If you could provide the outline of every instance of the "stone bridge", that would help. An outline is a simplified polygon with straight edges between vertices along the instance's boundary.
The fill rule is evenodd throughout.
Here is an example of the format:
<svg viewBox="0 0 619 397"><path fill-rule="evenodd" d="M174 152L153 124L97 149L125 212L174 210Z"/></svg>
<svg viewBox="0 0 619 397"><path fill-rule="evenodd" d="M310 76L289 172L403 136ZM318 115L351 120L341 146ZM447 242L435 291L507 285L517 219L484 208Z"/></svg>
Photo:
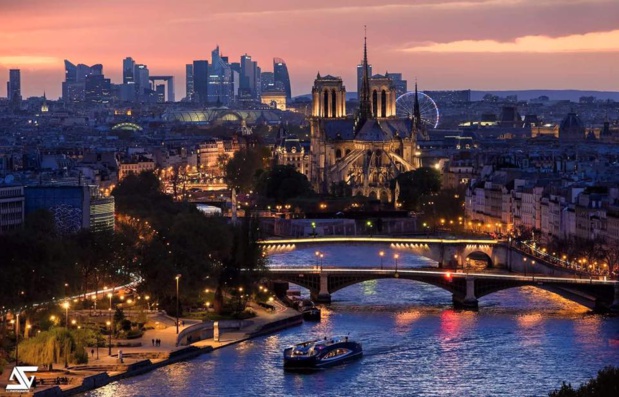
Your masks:
<svg viewBox="0 0 619 397"><path fill-rule="evenodd" d="M408 269L398 270L391 269L387 270L362 268L311 268L271 269L266 277L273 281L293 283L308 289L316 303L331 303L331 294L348 286L370 280L396 278L424 282L451 292L454 306L460 308L477 309L478 299L486 295L506 289L525 286L534 286L554 293L598 312L619 311L619 282L613 281L532 275L528 276L453 272L442 270L412 270Z"/></svg>
<svg viewBox="0 0 619 397"><path fill-rule="evenodd" d="M348 236L344 237L326 237L264 240L260 242L266 249L267 253L273 251L294 249L298 246L316 244L342 244L365 243L390 243L394 249L407 250L414 254L426 257L438 262L440 268L464 268L469 265L479 262L486 265L474 267L506 267L508 263L508 247L501 240L477 238L436 238L424 237L408 238Z"/></svg>

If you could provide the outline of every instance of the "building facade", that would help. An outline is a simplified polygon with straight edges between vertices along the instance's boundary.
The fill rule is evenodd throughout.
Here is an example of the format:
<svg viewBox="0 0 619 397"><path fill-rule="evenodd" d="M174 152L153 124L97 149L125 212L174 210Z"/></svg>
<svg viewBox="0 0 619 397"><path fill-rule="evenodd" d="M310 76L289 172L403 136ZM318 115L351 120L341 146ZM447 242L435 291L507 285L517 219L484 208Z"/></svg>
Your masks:
<svg viewBox="0 0 619 397"><path fill-rule="evenodd" d="M330 76L317 76L312 91L312 114L310 118L311 138L311 158L309 178L315 190L327 193L335 184L346 183L352 190L353 195L359 194L386 202L395 202L396 198L390 185L392 180L400 173L412 170L419 167L419 154L417 146L417 137L423 127L420 119L418 99L415 103L416 120L396 118L396 90L392 80L384 76L376 76L371 78L367 58L367 47L364 43L363 70L359 108L354 117L346 117L346 91L341 78Z"/></svg>
<svg viewBox="0 0 619 397"><path fill-rule="evenodd" d="M25 206L24 191L23 186L9 185L0 185L0 233L3 233L21 228L24 222Z"/></svg>
<svg viewBox="0 0 619 397"><path fill-rule="evenodd" d="M45 210L51 213L55 221L58 232L62 234L74 233L82 229L92 229L96 231L106 230L111 232L114 228L114 200L112 196L104 198L99 195L98 189L94 186L28 186L24 188L25 196L25 211L26 215L39 210Z"/></svg>

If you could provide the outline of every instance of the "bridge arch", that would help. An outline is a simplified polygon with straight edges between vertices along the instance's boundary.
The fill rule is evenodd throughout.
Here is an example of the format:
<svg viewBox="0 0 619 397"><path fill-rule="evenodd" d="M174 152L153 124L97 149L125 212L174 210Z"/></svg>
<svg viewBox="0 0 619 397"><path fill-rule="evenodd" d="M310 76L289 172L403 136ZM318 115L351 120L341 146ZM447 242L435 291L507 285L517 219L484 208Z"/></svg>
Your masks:
<svg viewBox="0 0 619 397"><path fill-rule="evenodd" d="M456 307L476 308L478 299L496 292L524 286L533 286L552 293L596 311L606 311L619 305L619 284L604 282L582 282L578 280L538 276L526 277L507 275L489 275L454 273L440 271L386 270L358 269L332 269L321 271L315 269L310 271L298 269L299 271L290 270L270 274L269 279L293 283L308 289L315 300L319 302L330 303L332 294L345 288L364 281L396 278L404 280L416 281L432 285L452 293L452 299Z"/></svg>
<svg viewBox="0 0 619 397"><path fill-rule="evenodd" d="M473 271L478 271L494 267L491 257L486 252L479 250L468 253L464 258L464 262L462 265L467 269Z"/></svg>

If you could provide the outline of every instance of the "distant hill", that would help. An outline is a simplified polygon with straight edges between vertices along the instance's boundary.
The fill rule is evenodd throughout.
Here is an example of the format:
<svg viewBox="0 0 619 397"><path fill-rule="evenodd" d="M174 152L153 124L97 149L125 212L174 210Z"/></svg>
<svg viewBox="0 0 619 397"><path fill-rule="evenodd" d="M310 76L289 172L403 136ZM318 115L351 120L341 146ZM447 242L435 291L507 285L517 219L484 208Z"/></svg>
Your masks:
<svg viewBox="0 0 619 397"><path fill-rule="evenodd" d="M605 91L573 90L513 90L491 91L481 91L471 90L471 101L478 101L482 99L484 95L489 94L496 95L500 97L505 97L509 95L517 95L518 100L527 100L539 98L541 96L546 96L551 100L569 100L574 102L578 102L580 97L587 96L593 96L601 100L611 99L619 102L619 92Z"/></svg>

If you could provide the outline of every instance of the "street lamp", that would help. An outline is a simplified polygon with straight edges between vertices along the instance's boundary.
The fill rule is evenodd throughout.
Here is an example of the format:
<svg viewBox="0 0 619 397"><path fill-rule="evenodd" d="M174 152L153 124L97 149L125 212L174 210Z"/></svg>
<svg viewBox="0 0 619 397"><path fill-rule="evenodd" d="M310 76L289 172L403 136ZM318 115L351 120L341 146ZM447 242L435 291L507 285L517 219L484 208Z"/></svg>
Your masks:
<svg viewBox="0 0 619 397"><path fill-rule="evenodd" d="M383 252L385 251L381 251L380 250L379 255L381 259L381 270L383 270L383 258L385 253Z"/></svg>
<svg viewBox="0 0 619 397"><path fill-rule="evenodd" d="M523 258L524 264L524 275L526 278L527 274L527 258L525 258L527 257Z"/></svg>
<svg viewBox="0 0 619 397"><path fill-rule="evenodd" d="M16 315L15 327L16 347L16 351L15 355L16 361L16 366L19 365L18 353L19 339L19 317L20 313L18 312Z"/></svg>
<svg viewBox="0 0 619 397"><path fill-rule="evenodd" d="M108 355L111 356L112 354L112 346L111 341L112 331L111 326L112 322L111 321L107 321L106 324L108 327L109 332L108 337ZM111 314L111 311L110 312Z"/></svg>
<svg viewBox="0 0 619 397"><path fill-rule="evenodd" d="M112 320L112 300L113 294L108 292L107 296L109 299L109 309L108 307L109 315L109 321L107 321L108 329L109 327L108 346L108 353L111 357L112 353L111 348L111 338L112 332L111 328Z"/></svg>
<svg viewBox="0 0 619 397"><path fill-rule="evenodd" d="M145 297L146 302L147 301L148 310L150 313L150 297L151 296L147 295Z"/></svg>
<svg viewBox="0 0 619 397"><path fill-rule="evenodd" d="M397 254L394 254L395 266L395 272L397 275L398 267L398 262L399 254L395 253Z"/></svg>
<svg viewBox="0 0 619 397"><path fill-rule="evenodd" d="M176 314L176 334L179 334L179 313L180 309L179 298L179 281L181 277L181 274L177 274L175 278L176 280L176 299L177 303Z"/></svg>
<svg viewBox="0 0 619 397"><path fill-rule="evenodd" d="M68 328L68 311L70 306L68 301L65 301L62 306L65 308L66 312L65 327Z"/></svg>

